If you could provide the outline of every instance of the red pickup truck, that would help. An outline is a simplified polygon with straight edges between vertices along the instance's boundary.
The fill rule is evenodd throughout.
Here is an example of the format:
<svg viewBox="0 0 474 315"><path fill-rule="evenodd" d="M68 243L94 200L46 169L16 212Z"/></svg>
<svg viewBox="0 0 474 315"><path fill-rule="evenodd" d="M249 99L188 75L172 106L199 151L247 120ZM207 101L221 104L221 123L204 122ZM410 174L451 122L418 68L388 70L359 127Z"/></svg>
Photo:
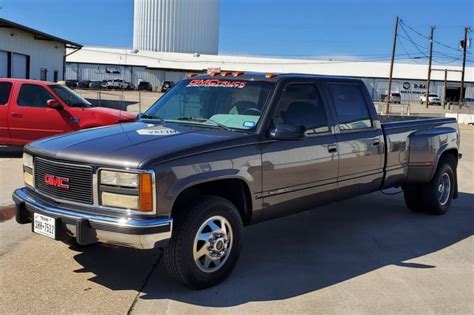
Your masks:
<svg viewBox="0 0 474 315"><path fill-rule="evenodd" d="M35 140L61 133L94 127L110 125L118 123L134 121L137 116L126 112L114 109L94 107L87 101L65 86L49 82L19 79L6 79L0 78L0 145L23 145Z"/></svg>

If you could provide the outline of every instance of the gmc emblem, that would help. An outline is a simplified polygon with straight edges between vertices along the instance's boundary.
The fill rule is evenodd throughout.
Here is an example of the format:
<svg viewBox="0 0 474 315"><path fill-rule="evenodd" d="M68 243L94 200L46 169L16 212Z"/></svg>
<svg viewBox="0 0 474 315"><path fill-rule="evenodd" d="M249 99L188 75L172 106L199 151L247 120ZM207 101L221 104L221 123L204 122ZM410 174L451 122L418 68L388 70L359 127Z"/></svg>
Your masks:
<svg viewBox="0 0 474 315"><path fill-rule="evenodd" d="M48 174L45 174L44 177L44 183L47 185L56 187L61 189L65 189L65 190L69 189L69 185L66 184L69 182L69 178L66 178L52 175Z"/></svg>

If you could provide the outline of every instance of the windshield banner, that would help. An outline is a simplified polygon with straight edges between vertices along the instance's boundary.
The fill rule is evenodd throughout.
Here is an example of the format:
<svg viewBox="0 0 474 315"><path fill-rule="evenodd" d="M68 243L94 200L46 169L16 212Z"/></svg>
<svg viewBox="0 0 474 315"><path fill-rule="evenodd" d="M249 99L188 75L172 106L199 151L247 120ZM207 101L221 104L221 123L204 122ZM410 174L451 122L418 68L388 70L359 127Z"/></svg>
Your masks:
<svg viewBox="0 0 474 315"><path fill-rule="evenodd" d="M187 87L216 87L235 88L243 88L245 87L247 82L243 81L226 80L212 79L206 79L202 80L192 80L188 83Z"/></svg>

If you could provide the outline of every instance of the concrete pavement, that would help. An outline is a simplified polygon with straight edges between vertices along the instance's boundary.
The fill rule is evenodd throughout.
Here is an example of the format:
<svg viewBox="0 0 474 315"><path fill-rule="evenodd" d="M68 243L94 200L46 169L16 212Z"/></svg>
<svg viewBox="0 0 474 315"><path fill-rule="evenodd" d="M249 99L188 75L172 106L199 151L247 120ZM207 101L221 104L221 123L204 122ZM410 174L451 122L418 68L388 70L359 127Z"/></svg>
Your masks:
<svg viewBox="0 0 474 315"><path fill-rule="evenodd" d="M445 313L474 314L474 175L474 128L465 127L462 131L462 151L464 155L458 170L460 191L460 198L454 202L450 211L445 216L432 216L412 213L406 209L401 194L390 196L375 193L249 227L244 230L244 245L240 261L230 278L219 286L203 291L191 291L175 283L166 275L159 251L141 251L121 248L97 246L76 249L31 233L31 226L19 226L12 220L0 222L0 313L68 313L205 314L217 312L224 314L345 313ZM13 170L21 168L21 159L0 158L0 175L9 174L7 180L1 182L0 191L11 189L21 180L21 173Z"/></svg>

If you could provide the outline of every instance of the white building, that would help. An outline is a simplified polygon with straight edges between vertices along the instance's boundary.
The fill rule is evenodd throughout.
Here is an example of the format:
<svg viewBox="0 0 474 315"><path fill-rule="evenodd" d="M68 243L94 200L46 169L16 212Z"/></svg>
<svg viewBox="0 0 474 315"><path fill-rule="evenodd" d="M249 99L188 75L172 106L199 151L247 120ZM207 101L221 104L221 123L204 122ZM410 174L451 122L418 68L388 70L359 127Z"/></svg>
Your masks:
<svg viewBox="0 0 474 315"><path fill-rule="evenodd" d="M156 52L106 48L85 47L79 51L67 57L67 79L89 80L122 79L137 85L139 81L149 81L155 88L160 86L163 81L177 81L185 77L186 72L202 72L210 68L218 68L229 71L246 71L280 73L300 73L344 76L361 78L366 84L374 100L378 100L387 93L389 69L389 62L345 61L336 61L305 59L292 59L257 57ZM416 101L425 89L428 65L401 63L397 62L394 67L392 92L400 92L404 101ZM430 91L444 98L444 71L437 71L445 69L459 71L461 67L451 66L433 66ZM460 73L448 71L447 90L448 99L458 100L460 92ZM474 67L466 67L465 80L465 98L474 98Z"/></svg>
<svg viewBox="0 0 474 315"><path fill-rule="evenodd" d="M34 79L50 81L58 81L63 80L65 71L65 57L67 48L78 49L82 47L81 45L65 40L19 24L0 18L0 77L17 78Z"/></svg>
<svg viewBox="0 0 474 315"><path fill-rule="evenodd" d="M218 50L220 5L220 0L134 0L134 27L133 48L139 50L167 52L199 53L206 54L217 54Z"/></svg>

